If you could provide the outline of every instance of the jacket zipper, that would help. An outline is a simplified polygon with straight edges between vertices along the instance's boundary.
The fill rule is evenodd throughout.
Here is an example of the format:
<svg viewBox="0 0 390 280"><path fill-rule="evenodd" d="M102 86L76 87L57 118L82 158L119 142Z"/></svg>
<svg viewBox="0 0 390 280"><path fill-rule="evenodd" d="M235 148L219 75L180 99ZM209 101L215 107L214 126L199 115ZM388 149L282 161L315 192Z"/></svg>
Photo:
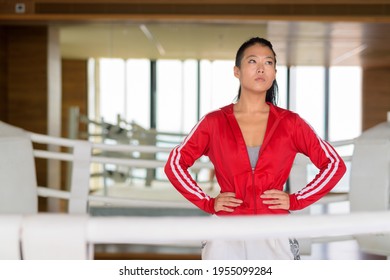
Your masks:
<svg viewBox="0 0 390 280"><path fill-rule="evenodd" d="M255 179L254 172L256 167L255 165L255 168L252 168L249 153L247 149L247 157L249 165L251 170L252 184L252 188L254 203L254 214L257 214L257 207L256 194ZM260 155L260 153L258 156L259 159ZM257 163L256 164L257 166Z"/></svg>
<svg viewBox="0 0 390 280"><path fill-rule="evenodd" d="M256 199L257 197L255 184L254 173L254 169L252 169L252 185L254 202L254 214L257 214L257 199Z"/></svg>

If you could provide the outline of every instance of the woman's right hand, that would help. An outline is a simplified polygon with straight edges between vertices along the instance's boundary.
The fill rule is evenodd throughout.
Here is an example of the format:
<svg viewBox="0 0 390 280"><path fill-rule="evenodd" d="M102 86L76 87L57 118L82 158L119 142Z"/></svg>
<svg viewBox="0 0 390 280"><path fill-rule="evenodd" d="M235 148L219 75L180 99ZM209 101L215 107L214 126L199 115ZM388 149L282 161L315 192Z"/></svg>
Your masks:
<svg viewBox="0 0 390 280"><path fill-rule="evenodd" d="M214 207L215 212L224 211L229 212L233 212L236 207L240 206L243 202L242 200L238 199L235 197L235 193L229 192L224 192L226 193L221 193L215 198Z"/></svg>

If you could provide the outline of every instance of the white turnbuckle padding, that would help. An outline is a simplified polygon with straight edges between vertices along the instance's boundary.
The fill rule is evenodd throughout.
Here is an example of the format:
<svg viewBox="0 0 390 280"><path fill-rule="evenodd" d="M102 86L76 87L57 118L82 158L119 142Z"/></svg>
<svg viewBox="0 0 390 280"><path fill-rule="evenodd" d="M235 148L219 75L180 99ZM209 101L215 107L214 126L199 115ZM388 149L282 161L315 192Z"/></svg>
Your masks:
<svg viewBox="0 0 390 280"><path fill-rule="evenodd" d="M1 215L0 218L0 260L21 260L20 247L20 236L22 220L22 215Z"/></svg>
<svg viewBox="0 0 390 280"><path fill-rule="evenodd" d="M86 231L86 227L88 219L88 215L50 214L27 215L23 219L21 239L22 247L22 258L26 260L79 260L88 259L88 251Z"/></svg>
<svg viewBox="0 0 390 280"><path fill-rule="evenodd" d="M37 180L36 181L35 165L31 140L26 137L20 136L9 136L5 137L0 137L0 214L27 214L36 213L38 209Z"/></svg>

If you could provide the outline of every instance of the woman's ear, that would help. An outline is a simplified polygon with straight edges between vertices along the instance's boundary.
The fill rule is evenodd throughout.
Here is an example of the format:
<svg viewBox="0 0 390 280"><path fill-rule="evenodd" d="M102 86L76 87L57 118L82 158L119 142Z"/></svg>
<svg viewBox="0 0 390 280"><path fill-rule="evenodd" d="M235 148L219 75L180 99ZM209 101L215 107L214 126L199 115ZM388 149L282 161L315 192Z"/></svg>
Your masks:
<svg viewBox="0 0 390 280"><path fill-rule="evenodd" d="M236 66L234 66L234 75L236 78L240 78L240 69Z"/></svg>

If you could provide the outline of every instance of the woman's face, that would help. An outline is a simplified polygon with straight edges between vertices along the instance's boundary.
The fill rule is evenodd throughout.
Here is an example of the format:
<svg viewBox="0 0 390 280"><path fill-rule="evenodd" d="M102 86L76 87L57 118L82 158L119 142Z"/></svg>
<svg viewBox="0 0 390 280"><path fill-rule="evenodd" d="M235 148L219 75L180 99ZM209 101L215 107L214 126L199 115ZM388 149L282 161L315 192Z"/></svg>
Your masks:
<svg viewBox="0 0 390 280"><path fill-rule="evenodd" d="M257 93L262 92L266 92L272 85L275 79L276 75L275 61L275 57L272 51L269 47L259 44L255 44L255 45L248 47L244 52L240 67L234 66L234 74L240 81L242 93L246 91L255 92Z"/></svg>

